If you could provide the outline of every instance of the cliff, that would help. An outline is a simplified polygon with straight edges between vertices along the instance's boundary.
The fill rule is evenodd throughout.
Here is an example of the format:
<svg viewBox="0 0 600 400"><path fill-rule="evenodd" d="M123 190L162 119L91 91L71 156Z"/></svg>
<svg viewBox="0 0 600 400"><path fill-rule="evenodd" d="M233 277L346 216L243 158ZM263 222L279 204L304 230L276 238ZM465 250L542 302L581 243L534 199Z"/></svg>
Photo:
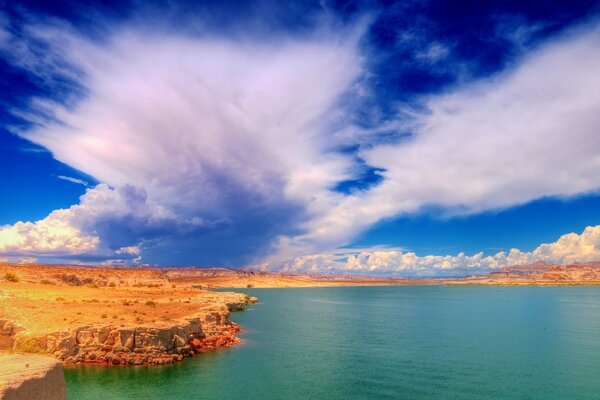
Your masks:
<svg viewBox="0 0 600 400"><path fill-rule="evenodd" d="M38 355L24 354L0 354L0 400L32 400L36 399L53 400L62 400L66 399L66 390L62 368L59 362L52 358Z"/></svg>
<svg viewBox="0 0 600 400"><path fill-rule="evenodd" d="M229 320L229 312L246 309L247 304L257 300L243 293L205 291L188 284L172 283L158 271L141 269L111 269L99 268L95 276L93 268L36 266L3 266L11 272L0 279L0 349L29 353L41 353L51 355L68 364L91 363L118 365L162 364L174 362L201 352L238 343L238 326ZM103 286L100 280L108 282Z"/></svg>
<svg viewBox="0 0 600 400"><path fill-rule="evenodd" d="M141 326L122 326L111 324L107 325L97 324L73 327L68 330L38 335L33 335L23 331L17 332L14 339L13 349L18 351L41 352L50 354L68 364L85 363L124 365L159 364L171 363L200 352L219 347L226 347L239 343L239 338L235 335L239 330L238 326L229 320L229 307L223 306L179 321L173 324L160 323ZM244 309L246 303L243 299L241 303L235 304L235 309Z"/></svg>

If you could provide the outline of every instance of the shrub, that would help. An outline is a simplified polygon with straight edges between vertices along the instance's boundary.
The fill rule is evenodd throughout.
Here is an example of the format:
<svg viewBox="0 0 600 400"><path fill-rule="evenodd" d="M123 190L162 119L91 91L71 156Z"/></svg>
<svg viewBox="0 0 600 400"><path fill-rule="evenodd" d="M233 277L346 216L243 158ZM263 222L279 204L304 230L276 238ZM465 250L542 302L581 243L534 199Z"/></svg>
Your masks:
<svg viewBox="0 0 600 400"><path fill-rule="evenodd" d="M108 317L107 314L103 314L102 313L101 318L107 318Z"/></svg>
<svg viewBox="0 0 600 400"><path fill-rule="evenodd" d="M19 282L19 277L13 272L6 272L4 276L4 279L10 282Z"/></svg>
<svg viewBox="0 0 600 400"><path fill-rule="evenodd" d="M150 301L146 301L145 305L147 306L156 307L156 302L149 300Z"/></svg>
<svg viewBox="0 0 600 400"><path fill-rule="evenodd" d="M60 275L55 276L65 283L72 286L77 286L81 285L81 282L77 276L73 274L67 275L68 274L64 274Z"/></svg>
<svg viewBox="0 0 600 400"><path fill-rule="evenodd" d="M130 306L131 304L132 303L126 300L124 300L123 303L124 306Z"/></svg>
<svg viewBox="0 0 600 400"><path fill-rule="evenodd" d="M57 301L65 301L65 298L61 297L57 297L56 300Z"/></svg>
<svg viewBox="0 0 600 400"><path fill-rule="evenodd" d="M39 282L42 284L47 285L53 285L54 283L47 279L43 279Z"/></svg>
<svg viewBox="0 0 600 400"><path fill-rule="evenodd" d="M142 287L153 288L157 288L163 286L162 284L154 284L150 283L150 284L139 283L135 283L134 285L133 283L133 287L141 288Z"/></svg>
<svg viewBox="0 0 600 400"><path fill-rule="evenodd" d="M108 283L108 286L111 287L116 287L116 283L111 281L111 282Z"/></svg>

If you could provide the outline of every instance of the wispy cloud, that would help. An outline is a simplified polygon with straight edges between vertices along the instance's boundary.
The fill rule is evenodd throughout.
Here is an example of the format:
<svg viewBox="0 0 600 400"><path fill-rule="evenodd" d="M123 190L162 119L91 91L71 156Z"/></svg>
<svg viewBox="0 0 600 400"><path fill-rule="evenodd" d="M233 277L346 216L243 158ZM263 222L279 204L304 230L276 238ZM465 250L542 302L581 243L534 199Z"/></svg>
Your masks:
<svg viewBox="0 0 600 400"><path fill-rule="evenodd" d="M396 144L376 144L361 151L360 155L369 165L382 169L383 182L366 192L337 199L333 198L304 224L305 234L280 238L280 253L273 257L274 262L312 248L318 253L322 249L347 244L358 234L382 219L418 212L422 207L433 205L445 210L447 214L468 214L514 206L547 196L565 197L594 191L600 188L600 136L596 133L600 122L600 78L596 71L600 70L600 44L597 27L588 27L546 44L533 51L510 69L497 76L473 83L446 94L431 96L427 103L427 113L413 114L414 131L411 138Z"/></svg>
<svg viewBox="0 0 600 400"><path fill-rule="evenodd" d="M327 29L307 36L243 42L162 32L150 34L141 29L117 30L108 42L100 44L90 41L63 27L37 26L27 30L34 39L44 41L49 47L46 57L40 60L28 53L14 61L27 60L20 66L52 83L67 68L67 76L85 87L87 94L74 108L42 98L33 103L34 112L21 114L37 122L33 128L20 132L22 136L50 150L57 159L117 188L130 184L144 188L152 201L170 210L180 218L241 221L228 235L258 227L257 238L267 233L258 249L265 248L274 235L288 233L296 228L296 221L331 196L330 188L340 181L350 178L354 161L333 151L328 134L332 127L344 120L344 109L337 104L341 96L353 93L353 85L362 72L358 43L360 28L350 28L345 32L333 32ZM287 214L285 218L264 217L265 212ZM28 46L17 47L26 52Z"/></svg>
<svg viewBox="0 0 600 400"><path fill-rule="evenodd" d="M77 178L61 175L57 175L59 176L55 176L59 179L78 184L88 187L89 185L89 183L87 181Z"/></svg>

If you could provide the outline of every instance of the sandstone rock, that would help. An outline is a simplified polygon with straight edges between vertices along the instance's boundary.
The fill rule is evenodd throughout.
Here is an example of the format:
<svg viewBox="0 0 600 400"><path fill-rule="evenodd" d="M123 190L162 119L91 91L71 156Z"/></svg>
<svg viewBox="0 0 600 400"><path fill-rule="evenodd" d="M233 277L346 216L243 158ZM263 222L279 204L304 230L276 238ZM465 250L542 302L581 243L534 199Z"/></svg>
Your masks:
<svg viewBox="0 0 600 400"><path fill-rule="evenodd" d="M0 400L32 400L36 399L53 400L62 400L66 399L66 390L62 368L58 361L52 358L44 356L29 354L2 354L0 357Z"/></svg>
<svg viewBox="0 0 600 400"><path fill-rule="evenodd" d="M228 297L229 301L200 309L196 315L169 324L159 323L155 326L119 327L108 325L88 325L71 327L68 331L56 332L36 336L28 335L4 320L0 320L0 334L4 333L15 334L12 349L20 349L26 352L45 352L67 363L102 363L117 365L163 364L181 360L186 356L221 347L230 346L240 341L235 335L240 328L229 320L230 309L243 309L252 298L242 294L231 293Z"/></svg>

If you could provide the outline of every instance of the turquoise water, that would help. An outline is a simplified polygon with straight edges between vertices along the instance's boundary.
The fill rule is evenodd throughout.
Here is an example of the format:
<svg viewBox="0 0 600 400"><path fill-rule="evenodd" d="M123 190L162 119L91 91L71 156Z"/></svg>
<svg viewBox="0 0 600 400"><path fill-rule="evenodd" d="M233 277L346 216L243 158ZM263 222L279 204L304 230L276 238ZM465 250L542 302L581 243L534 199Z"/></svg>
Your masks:
<svg viewBox="0 0 600 400"><path fill-rule="evenodd" d="M245 291L259 297L261 303L246 311L233 314L233 319L245 328L244 345L210 354L205 354L172 366L161 367L107 368L92 367L66 370L68 399L412 399L600 399L600 287L467 287L413 286L409 287L382 287L281 289L254 289Z"/></svg>

